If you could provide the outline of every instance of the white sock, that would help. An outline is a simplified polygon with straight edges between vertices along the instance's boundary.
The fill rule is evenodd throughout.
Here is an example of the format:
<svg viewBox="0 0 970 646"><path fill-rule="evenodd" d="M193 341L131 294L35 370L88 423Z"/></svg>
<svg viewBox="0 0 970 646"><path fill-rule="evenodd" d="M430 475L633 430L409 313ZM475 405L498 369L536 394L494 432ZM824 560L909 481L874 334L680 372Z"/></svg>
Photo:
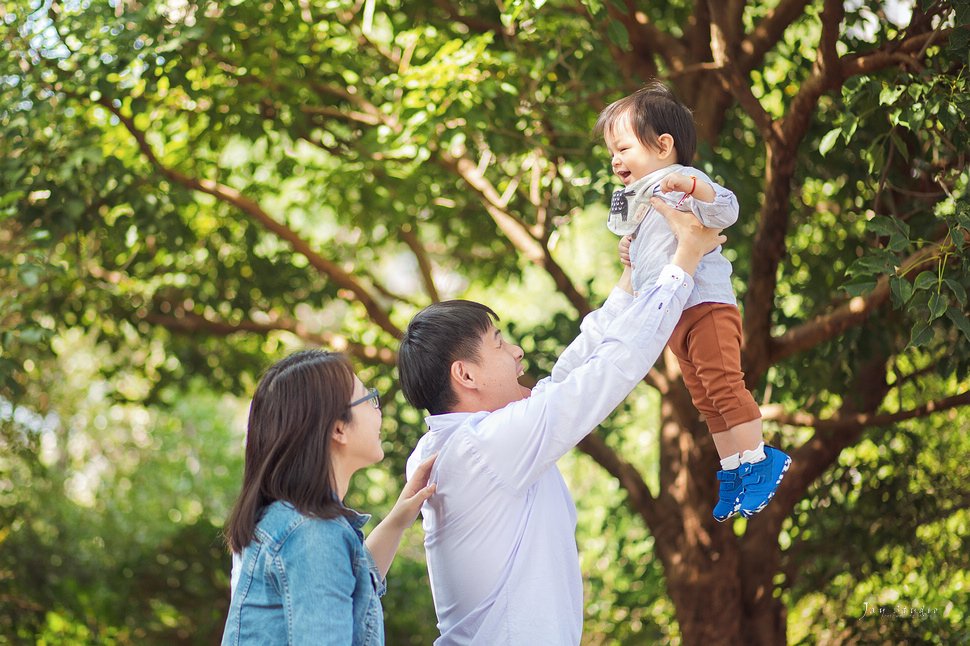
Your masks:
<svg viewBox="0 0 970 646"><path fill-rule="evenodd" d="M752 450L745 450L740 457L741 464L756 463L766 459L766 455L764 449L764 442L761 442L758 447Z"/></svg>
<svg viewBox="0 0 970 646"><path fill-rule="evenodd" d="M721 468L726 471L736 469L740 466L741 462L741 458L740 453L736 453L731 455L720 460Z"/></svg>

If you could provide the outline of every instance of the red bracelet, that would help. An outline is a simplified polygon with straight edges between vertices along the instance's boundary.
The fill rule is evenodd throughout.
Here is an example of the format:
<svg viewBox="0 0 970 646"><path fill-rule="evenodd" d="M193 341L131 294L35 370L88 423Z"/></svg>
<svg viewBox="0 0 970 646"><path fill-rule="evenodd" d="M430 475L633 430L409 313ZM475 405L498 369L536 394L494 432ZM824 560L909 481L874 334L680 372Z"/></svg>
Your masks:
<svg viewBox="0 0 970 646"><path fill-rule="evenodd" d="M685 193L675 206L675 208L679 208L684 202L688 197L692 195L696 187L696 176L690 176L692 181L692 185L690 191Z"/></svg>

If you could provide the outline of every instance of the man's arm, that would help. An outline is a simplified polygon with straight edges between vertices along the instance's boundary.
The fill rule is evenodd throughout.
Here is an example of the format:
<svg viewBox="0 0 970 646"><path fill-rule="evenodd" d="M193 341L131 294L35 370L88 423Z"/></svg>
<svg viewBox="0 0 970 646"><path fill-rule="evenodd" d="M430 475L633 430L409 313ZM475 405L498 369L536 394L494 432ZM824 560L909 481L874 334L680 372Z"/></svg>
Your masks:
<svg viewBox="0 0 970 646"><path fill-rule="evenodd" d="M630 276L632 272L629 267L624 267L623 274L603 305L585 316L580 326L580 333L561 354L553 368L551 375L551 382L562 382L569 373L584 362L602 340L606 329L612 320L626 309L633 300Z"/></svg>
<svg viewBox="0 0 970 646"><path fill-rule="evenodd" d="M702 227L692 214L677 212L658 199L653 206L667 218L678 239L678 248L671 265L666 266L654 287L642 293L605 328L602 339L592 350L587 358L561 381L550 383L531 396L492 413L479 424L478 431L472 440L492 470L505 485L517 490L525 489L606 418L643 378L658 358L681 314L682 308L693 288L692 275L703 256L726 239L716 231Z"/></svg>

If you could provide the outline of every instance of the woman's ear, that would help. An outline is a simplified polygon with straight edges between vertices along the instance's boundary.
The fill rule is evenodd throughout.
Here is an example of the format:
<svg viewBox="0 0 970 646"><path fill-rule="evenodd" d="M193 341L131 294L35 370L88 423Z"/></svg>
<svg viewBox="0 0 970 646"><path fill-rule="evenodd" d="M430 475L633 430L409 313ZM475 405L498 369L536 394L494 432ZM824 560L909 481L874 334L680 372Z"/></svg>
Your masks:
<svg viewBox="0 0 970 646"><path fill-rule="evenodd" d="M347 444L349 435L348 430L348 423L341 420L335 422L331 436L331 441L340 444Z"/></svg>

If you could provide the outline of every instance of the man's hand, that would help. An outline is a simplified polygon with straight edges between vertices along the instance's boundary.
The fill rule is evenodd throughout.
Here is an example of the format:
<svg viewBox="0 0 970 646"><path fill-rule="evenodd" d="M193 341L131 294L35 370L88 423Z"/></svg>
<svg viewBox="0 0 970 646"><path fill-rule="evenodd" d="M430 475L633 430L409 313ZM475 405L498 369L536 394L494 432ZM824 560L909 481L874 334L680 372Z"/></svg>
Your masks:
<svg viewBox="0 0 970 646"><path fill-rule="evenodd" d="M721 230L704 227L692 213L686 213L678 211L658 198L651 198L651 206L664 216L678 241L677 249L672 259L671 263L679 266L687 272L693 274L703 256L712 251L728 239L721 234Z"/></svg>

